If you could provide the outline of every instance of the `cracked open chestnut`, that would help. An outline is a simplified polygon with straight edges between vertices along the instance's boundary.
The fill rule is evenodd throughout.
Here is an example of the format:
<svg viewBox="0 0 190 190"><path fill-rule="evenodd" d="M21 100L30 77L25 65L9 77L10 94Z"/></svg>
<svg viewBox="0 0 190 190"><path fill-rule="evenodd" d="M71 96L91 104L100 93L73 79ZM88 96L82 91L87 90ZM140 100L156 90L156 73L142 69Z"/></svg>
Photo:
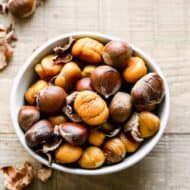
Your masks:
<svg viewBox="0 0 190 190"><path fill-rule="evenodd" d="M55 130L57 131L58 129L58 134L62 136L63 138L64 139L69 143L73 145L80 145L84 144L87 139L88 135L88 131L86 127L84 125L76 123L68 122L66 122L61 124L55 127L59 128Z"/></svg>

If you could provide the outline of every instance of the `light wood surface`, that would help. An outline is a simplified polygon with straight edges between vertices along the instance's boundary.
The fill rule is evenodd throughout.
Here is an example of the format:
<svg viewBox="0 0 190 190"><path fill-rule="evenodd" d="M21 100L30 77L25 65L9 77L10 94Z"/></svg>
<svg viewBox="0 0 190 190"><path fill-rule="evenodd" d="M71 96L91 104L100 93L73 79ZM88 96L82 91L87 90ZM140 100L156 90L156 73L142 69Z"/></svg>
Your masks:
<svg viewBox="0 0 190 190"><path fill-rule="evenodd" d="M50 38L66 32L81 31L95 31L118 36L136 45L144 50L155 59L163 71L169 84L171 97L171 112L168 127L164 135L151 154L135 166L127 170L114 174L104 176L90 177L77 176L58 172L54 172L54 176L46 185L36 181L29 189L36 189L40 190L45 189L57 190L68 189L68 190L81 189L103 190L108 189L120 190L124 189L139 190L190 190L190 184L189 176L190 172L190 128L189 124L190 112L190 16L190 0L132 0L68 0L47 0L44 4L38 8L34 16L31 18L23 20L13 19L11 16L7 17L0 16L0 24L14 23L19 40L16 47L14 57L8 68L4 71L0 73L0 166L9 164L21 166L25 160L30 160L36 164L36 163L26 152L20 144L11 123L9 113L9 98L14 78L22 65L32 52L36 48ZM0 174L0 190L3 189L3 178Z"/></svg>

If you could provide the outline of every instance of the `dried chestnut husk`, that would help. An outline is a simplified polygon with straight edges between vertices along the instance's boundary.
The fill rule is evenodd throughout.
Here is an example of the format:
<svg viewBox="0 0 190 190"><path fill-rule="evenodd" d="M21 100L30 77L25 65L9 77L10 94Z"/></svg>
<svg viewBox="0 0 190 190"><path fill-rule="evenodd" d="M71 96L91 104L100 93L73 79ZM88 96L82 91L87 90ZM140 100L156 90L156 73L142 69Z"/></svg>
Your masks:
<svg viewBox="0 0 190 190"><path fill-rule="evenodd" d="M114 122L121 123L127 120L130 114L131 114L132 108L132 101L131 96L127 93L121 92L117 92L112 99L110 104L109 106L109 110L111 118Z"/></svg>
<svg viewBox="0 0 190 190"><path fill-rule="evenodd" d="M47 120L40 120L31 127L25 134L26 143L31 147L33 148L48 142L51 138L53 134L53 127L51 123Z"/></svg>
<svg viewBox="0 0 190 190"><path fill-rule="evenodd" d="M129 47L129 44L123 41L115 40L113 41L111 41L106 44L103 50L103 54L102 55L105 63L109 65L114 67L121 68L125 67L127 64L127 60L132 54L132 49L130 45Z"/></svg>
<svg viewBox="0 0 190 190"><path fill-rule="evenodd" d="M121 85L121 78L119 72L115 69L110 66L104 65L100 66L99 66L92 72L91 77L92 85L95 90L100 94L104 96L106 98L108 98L114 94L120 89Z"/></svg>
<svg viewBox="0 0 190 190"><path fill-rule="evenodd" d="M134 140L138 142L142 142L143 140L143 138L141 138L139 128L139 114L135 112L126 123L124 126L124 131L126 134L129 133L130 133L130 134L133 138Z"/></svg>
<svg viewBox="0 0 190 190"><path fill-rule="evenodd" d="M84 144L87 139L88 132L86 127L84 125L76 123L68 122L61 124L55 127L58 129L55 129L56 133L58 132L58 134L62 136L67 142L73 145L80 145Z"/></svg>
<svg viewBox="0 0 190 190"><path fill-rule="evenodd" d="M36 101L38 106L39 106L41 112L48 114L50 114L55 113L61 109L65 101L66 95L67 95L63 88L56 86L48 86L48 87L40 91L40 92L37 97Z"/></svg>
<svg viewBox="0 0 190 190"><path fill-rule="evenodd" d="M163 99L164 95L164 86L162 78L156 73L153 72L146 75L136 82L131 91L132 100L135 107L138 111L147 110L145 111L150 111L154 109L157 104L160 104Z"/></svg>
<svg viewBox="0 0 190 190"><path fill-rule="evenodd" d="M36 122L40 119L40 113L38 108L33 106L22 106L20 110L18 115L18 119L20 127L25 131L26 131Z"/></svg>
<svg viewBox="0 0 190 190"><path fill-rule="evenodd" d="M82 120L79 115L75 112L73 108L73 104L75 99L78 94L78 92L76 91L72 93L66 97L66 104L63 108L63 111L64 113L71 121L76 122L81 122Z"/></svg>

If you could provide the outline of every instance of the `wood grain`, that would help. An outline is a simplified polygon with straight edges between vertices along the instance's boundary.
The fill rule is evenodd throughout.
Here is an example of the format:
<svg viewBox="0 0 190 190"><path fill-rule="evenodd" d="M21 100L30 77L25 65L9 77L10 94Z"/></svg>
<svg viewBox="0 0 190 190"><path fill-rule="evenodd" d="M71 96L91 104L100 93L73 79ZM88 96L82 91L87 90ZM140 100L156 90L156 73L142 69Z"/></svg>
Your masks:
<svg viewBox="0 0 190 190"><path fill-rule="evenodd" d="M190 189L189 175L190 171L189 161L190 157L190 129L189 125L190 107L189 96L190 98L190 4L189 0L132 0L89 0L46 0L44 4L38 8L35 14L30 18L22 20L14 19L10 16L6 17L0 16L0 24L14 23L19 40L16 47L13 58L8 68L0 73L0 165L14 164L21 165L24 160L28 159L37 164L23 149L18 141L11 123L9 113L9 99L14 78L27 58L32 54L33 50L49 39L63 33L77 31L91 31L100 32L117 36L123 38L141 48L154 58L160 66L168 81L171 95L171 112L167 130L165 135L152 153L141 162L134 167L119 173L110 175L93 177L87 177L77 176L55 172L54 177L46 185L36 182L28 189L58 189L107 189L156 190L161 189L182 190L186 190ZM3 180L1 175L0 182L0 189L3 189Z"/></svg>

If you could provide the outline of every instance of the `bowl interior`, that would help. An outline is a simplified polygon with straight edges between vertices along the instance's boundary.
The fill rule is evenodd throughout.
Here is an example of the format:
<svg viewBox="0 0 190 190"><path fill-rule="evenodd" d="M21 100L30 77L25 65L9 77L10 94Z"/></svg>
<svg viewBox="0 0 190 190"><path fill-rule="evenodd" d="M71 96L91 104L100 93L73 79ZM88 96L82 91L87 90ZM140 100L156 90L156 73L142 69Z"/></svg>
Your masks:
<svg viewBox="0 0 190 190"><path fill-rule="evenodd" d="M48 164L47 160L37 154L31 149L27 145L24 138L24 134L19 125L17 119L18 112L20 108L24 103L24 94L26 90L34 81L36 77L34 70L35 64L39 62L44 56L51 52L54 47L61 45L67 42L69 36L73 36L74 38L78 38L86 36L94 38L104 43L114 39L118 39L118 38L100 34L94 33L71 33L62 35L47 42L33 53L23 66L17 76L15 80L11 94L11 103L10 107L11 115L12 122L17 134L20 141L27 151L36 159L40 162L46 165ZM167 124L169 113L169 93L167 84L165 78L162 73L157 64L147 55L141 50L132 45L135 54L141 57L145 60L150 71L155 71L163 78L165 90L165 97L162 103L158 109L158 114L161 120L160 129L156 135L144 143L142 145L135 153L131 155L126 158L121 162L117 164L109 166L105 166L94 170L90 170L77 168L73 168L54 163L52 165L53 168L61 171L71 173L83 175L97 175L111 173L127 168L133 165L139 161L147 155L152 149L156 144L162 135Z"/></svg>

